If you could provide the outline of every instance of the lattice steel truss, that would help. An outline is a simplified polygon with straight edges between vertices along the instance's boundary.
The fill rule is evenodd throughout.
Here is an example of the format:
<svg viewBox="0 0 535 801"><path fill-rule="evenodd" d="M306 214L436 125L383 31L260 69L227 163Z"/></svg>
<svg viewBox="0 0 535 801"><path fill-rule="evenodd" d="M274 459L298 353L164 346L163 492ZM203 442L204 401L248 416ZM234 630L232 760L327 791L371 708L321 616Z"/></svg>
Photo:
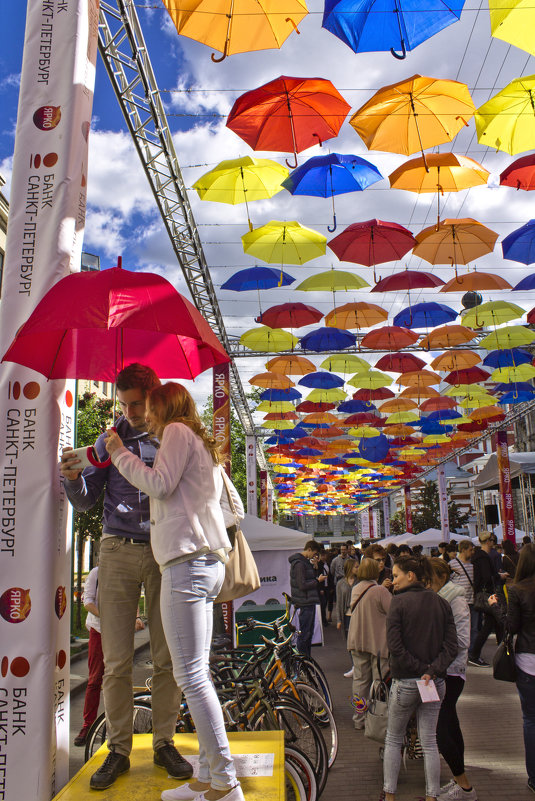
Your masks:
<svg viewBox="0 0 535 801"><path fill-rule="evenodd" d="M193 302L212 328L229 354L231 350L223 319L185 187L163 105L133 0L101 1L99 17L99 50L151 188L178 261L192 296ZM232 401L246 434L254 434L254 424L236 365L231 361L230 378ZM262 469L267 469L263 452L257 447L257 460Z"/></svg>

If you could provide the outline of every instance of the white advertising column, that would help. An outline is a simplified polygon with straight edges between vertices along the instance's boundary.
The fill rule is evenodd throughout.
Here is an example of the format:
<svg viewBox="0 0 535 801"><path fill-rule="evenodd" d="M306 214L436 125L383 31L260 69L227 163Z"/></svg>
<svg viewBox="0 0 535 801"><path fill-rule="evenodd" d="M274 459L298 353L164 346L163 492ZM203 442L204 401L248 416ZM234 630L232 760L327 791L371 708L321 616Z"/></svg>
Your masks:
<svg viewBox="0 0 535 801"><path fill-rule="evenodd" d="M67 532L68 508L57 467L62 446L73 444L74 414L73 387L62 381L47 382L42 375L6 362L0 369L0 402L2 499L0 553L0 798L4 801L49 801L68 780L69 722L70 576L70 536ZM46 292L62 277L79 270L85 219L87 172L87 143L91 119L97 46L98 0L28 0L2 296L0 304L0 355L4 354L16 333Z"/></svg>
<svg viewBox="0 0 535 801"><path fill-rule="evenodd" d="M390 536L390 503L388 495L387 497L383 498L383 508L384 530L384 537L386 538Z"/></svg>
<svg viewBox="0 0 535 801"><path fill-rule="evenodd" d="M442 464L437 467L437 471L440 515L443 539L446 543L450 541L449 515L448 506L448 501L445 472L445 468Z"/></svg>
<svg viewBox="0 0 535 801"><path fill-rule="evenodd" d="M246 435L246 469L247 491L247 514L258 517L257 482L256 453L256 436Z"/></svg>

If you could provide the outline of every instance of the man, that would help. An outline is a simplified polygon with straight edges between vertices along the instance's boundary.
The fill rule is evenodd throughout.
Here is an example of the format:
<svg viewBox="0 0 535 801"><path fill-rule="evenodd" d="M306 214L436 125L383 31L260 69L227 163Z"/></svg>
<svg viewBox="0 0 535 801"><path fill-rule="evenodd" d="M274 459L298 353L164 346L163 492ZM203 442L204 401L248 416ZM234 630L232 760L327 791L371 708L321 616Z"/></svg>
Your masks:
<svg viewBox="0 0 535 801"><path fill-rule="evenodd" d="M141 585L144 584L153 667L152 702L154 762L174 778L185 779L192 777L192 767L173 746L173 739L181 696L173 676L171 660L163 631L160 612L160 572L150 547L150 510L148 497L128 483L112 464L106 468L90 467L81 472L76 457L69 457L69 449L64 449L61 466L66 494L75 509L81 512L92 508L104 490L103 530L100 549L98 602L104 663L103 692L107 723L107 738L109 753L102 765L91 777L90 788L104 791L130 767L129 755L132 747L133 696L132 673L134 650L134 635ZM152 466L157 446L147 433L145 421L145 400L148 393L161 383L152 369L140 364L131 364L117 375L117 396L123 413L116 423L117 430L126 447L141 458L147 466ZM94 446L101 461L107 458L103 433Z"/></svg>
<svg viewBox="0 0 535 801"><path fill-rule="evenodd" d="M472 563L474 567L474 595L483 591L489 594L495 593L500 585L500 579L489 553L492 549L492 534L488 531L482 531L479 535L480 549L476 550L472 558ZM483 612L483 621L480 629L471 645L468 658L469 664L479 667L489 667L488 663L481 659L481 651L490 633L496 628L497 639L501 640L501 626L498 621L489 610L489 612Z"/></svg>
<svg viewBox="0 0 535 801"><path fill-rule="evenodd" d="M316 575L316 569L311 560L317 561L321 550L320 544L312 540L306 543L302 552L293 554L289 557L291 594L294 605L299 611L299 633L297 637L297 650L305 656L311 656L311 644L313 636L316 606L319 602L319 588L326 579L326 574Z"/></svg>
<svg viewBox="0 0 535 801"><path fill-rule="evenodd" d="M458 550L458 556L450 559L449 565L452 570L451 580L463 588L470 611L470 650L472 649L478 630L480 613L473 608L474 596L474 566L471 561L475 550L471 540L463 540L459 543Z"/></svg>
<svg viewBox="0 0 535 801"><path fill-rule="evenodd" d="M325 576L324 581L318 585L319 598L321 610L322 624L325 626L329 625L329 621L327 617L328 603L328 586L330 575L329 565L327 559L327 553L324 548L320 551L319 560L316 567L316 577L323 575Z"/></svg>
<svg viewBox="0 0 535 801"><path fill-rule="evenodd" d="M373 559L374 561L378 562L380 569L380 573L377 582L378 584L386 587L389 591L393 592L392 570L386 566L387 553L383 546L377 543L368 546L364 552L364 557Z"/></svg>
<svg viewBox="0 0 535 801"><path fill-rule="evenodd" d="M347 558L349 558L347 543L343 543L340 547L340 554L334 558L331 563L330 570L333 577L335 586L340 579L344 577L344 564Z"/></svg>

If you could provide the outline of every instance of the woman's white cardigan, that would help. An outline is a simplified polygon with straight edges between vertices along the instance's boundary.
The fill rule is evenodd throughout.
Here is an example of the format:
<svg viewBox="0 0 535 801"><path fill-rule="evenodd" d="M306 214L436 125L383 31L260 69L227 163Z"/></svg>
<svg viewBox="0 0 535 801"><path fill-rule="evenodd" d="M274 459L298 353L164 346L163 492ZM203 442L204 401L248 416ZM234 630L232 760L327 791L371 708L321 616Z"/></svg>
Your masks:
<svg viewBox="0 0 535 801"><path fill-rule="evenodd" d="M160 566L180 557L195 553L230 549L223 512L220 504L223 488L223 480L220 467L215 465L201 438L183 423L171 423L165 427L159 448L152 468L148 467L124 446L116 450L112 456L113 464L130 483L149 496L151 516L151 543L154 556Z"/></svg>

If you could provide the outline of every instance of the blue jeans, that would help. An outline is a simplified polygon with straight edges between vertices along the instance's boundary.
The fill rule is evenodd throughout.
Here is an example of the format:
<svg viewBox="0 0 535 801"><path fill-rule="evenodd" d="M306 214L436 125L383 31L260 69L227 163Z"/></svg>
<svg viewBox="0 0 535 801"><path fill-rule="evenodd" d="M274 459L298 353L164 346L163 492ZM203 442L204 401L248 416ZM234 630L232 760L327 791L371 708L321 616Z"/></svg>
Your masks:
<svg viewBox="0 0 535 801"><path fill-rule="evenodd" d="M316 608L314 604L305 606L299 608L299 632L296 641L297 648L300 653L306 656L310 657L311 653L311 644L313 635L315 618L315 612Z"/></svg>
<svg viewBox="0 0 535 801"><path fill-rule="evenodd" d="M422 703L415 679L393 679L390 693L387 730L383 762L384 772L384 791L388 793L396 793L402 754L402 747L408 722L414 713L416 714L418 733L424 756L424 765L426 784L426 796L437 797L440 789L440 759L436 739L436 731L439 712L445 692L445 683L443 679L436 679L435 684L440 698L438 702Z"/></svg>
<svg viewBox="0 0 535 801"><path fill-rule="evenodd" d="M470 636L469 653L472 654L474 644L480 628L480 624L481 614L478 610L475 610L473 604L469 604L470 616Z"/></svg>
<svg viewBox="0 0 535 801"><path fill-rule="evenodd" d="M161 610L163 625L173 664L173 672L177 685L182 689L194 722L199 744L199 781L209 783L216 789L223 790L238 784L224 724L223 713L209 672L209 655L212 629L213 602L221 587L224 576L224 565L212 555L207 555L168 567L163 570L161 584Z"/></svg>
<svg viewBox="0 0 535 801"><path fill-rule="evenodd" d="M524 672L517 667L517 677L516 684L520 699L523 718L523 729L525 750L526 766L528 777L532 783L535 783L535 676Z"/></svg>

